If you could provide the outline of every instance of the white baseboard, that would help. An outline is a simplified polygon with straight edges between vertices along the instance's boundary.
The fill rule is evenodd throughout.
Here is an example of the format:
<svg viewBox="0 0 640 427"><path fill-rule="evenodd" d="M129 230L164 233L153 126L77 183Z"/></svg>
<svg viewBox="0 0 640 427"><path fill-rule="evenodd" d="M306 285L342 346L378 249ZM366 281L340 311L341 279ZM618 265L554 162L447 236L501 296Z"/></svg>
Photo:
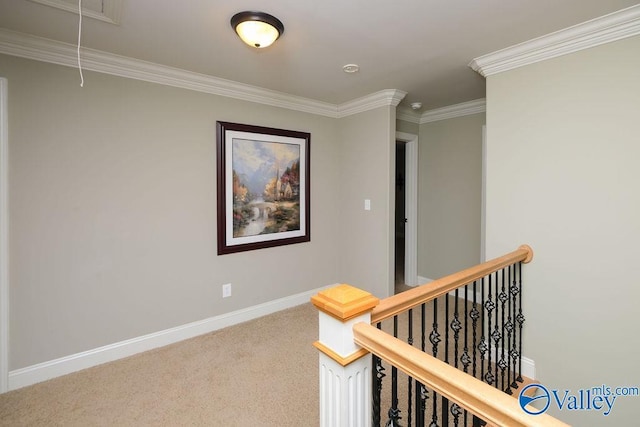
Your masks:
<svg viewBox="0 0 640 427"><path fill-rule="evenodd" d="M9 372L8 389L13 390L84 369L178 342L230 326L309 302L311 297L327 287L323 287L243 309L150 334L97 348L15 370Z"/></svg>
<svg viewBox="0 0 640 427"><path fill-rule="evenodd" d="M536 379L536 374L535 363L533 360L526 357L522 357L522 375L531 379Z"/></svg>

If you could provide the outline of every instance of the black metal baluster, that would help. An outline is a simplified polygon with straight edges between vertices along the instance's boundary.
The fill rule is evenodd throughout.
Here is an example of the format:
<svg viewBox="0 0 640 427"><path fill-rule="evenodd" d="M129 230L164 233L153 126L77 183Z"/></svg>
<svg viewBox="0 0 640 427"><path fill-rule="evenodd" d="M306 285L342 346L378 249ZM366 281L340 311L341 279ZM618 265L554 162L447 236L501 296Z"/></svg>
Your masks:
<svg viewBox="0 0 640 427"><path fill-rule="evenodd" d="M512 267L513 271L512 278L511 276L510 290L512 297L512 312L510 316L513 333L512 345L510 353L513 365L513 375L511 384L511 388L517 389L518 385L516 381L518 360L520 357L517 350L517 329L515 324L517 303L517 299L519 291L516 280L517 266L515 263Z"/></svg>
<svg viewBox="0 0 640 427"><path fill-rule="evenodd" d="M480 316L480 314L477 308L477 281L473 281L473 304L470 316L472 320L472 332L473 336L472 341L473 354L472 361L472 375L477 378L477 321Z"/></svg>
<svg viewBox="0 0 640 427"><path fill-rule="evenodd" d="M505 314L506 308L506 304L509 298L505 288L508 281L506 273L507 267L502 269L502 285L499 297L501 302L501 331L500 344L501 354L499 364L501 372L501 386L503 391L507 391L509 387L506 381L506 370L508 366L506 352L509 347L505 348L506 324Z"/></svg>
<svg viewBox="0 0 640 427"><path fill-rule="evenodd" d="M494 366L494 373L495 387L499 389L499 379L498 375L499 364L499 344L501 336L500 334L499 317L499 274L496 270L495 275L495 300L496 308L494 312L494 316L495 323L494 330L491 336L494 342L495 359Z"/></svg>
<svg viewBox="0 0 640 427"><path fill-rule="evenodd" d="M425 386L416 380L416 394L415 398L416 400L415 404L416 408L416 421L415 423L416 427L424 427L425 423L425 419L426 401L428 397L428 392ZM421 348L422 352L425 352L426 346L426 305L424 302L421 306Z"/></svg>
<svg viewBox="0 0 640 427"><path fill-rule="evenodd" d="M372 372L373 374L373 380L372 425L374 427L380 427L381 423L381 403L382 381L386 374L384 373L385 369L382 365L381 359L374 354L373 355L372 360L374 368ZM380 330L382 327L382 323L378 322L376 326Z"/></svg>
<svg viewBox="0 0 640 427"><path fill-rule="evenodd" d="M488 279L488 298L485 302L485 308L487 311L487 318L488 322L487 335L486 340L488 344L487 353L488 358L487 367L487 371L484 378L485 382L491 385L493 384L495 378L492 371L492 351L491 349L492 345L491 341L492 327L492 313L495 307L496 307L492 299L492 274L489 274Z"/></svg>
<svg viewBox="0 0 640 427"><path fill-rule="evenodd" d="M392 365L392 369L391 378L392 382L391 386L392 388L392 392L391 407L388 412L388 421L386 425L388 427L394 426L399 426L398 420L402 419L401 418L400 411L398 407L398 371L397 367ZM393 319L393 335L396 339L398 336L398 316L396 315Z"/></svg>
<svg viewBox="0 0 640 427"><path fill-rule="evenodd" d="M464 344L463 353L461 359L463 366L463 371L468 374L468 368L471 363L468 346L468 328L469 324L468 317L469 319L468 301L469 303L468 295L469 285L465 285L464 292L464 332L463 336Z"/></svg>
<svg viewBox="0 0 640 427"><path fill-rule="evenodd" d="M453 422L454 426L458 426L459 424L459 417L462 412L462 408L454 402L451 406L451 410L450 411L453 416Z"/></svg>
<svg viewBox="0 0 640 427"><path fill-rule="evenodd" d="M518 377L515 379L519 382L523 383L522 372L522 356L523 352L522 347L522 334L523 324L525 321L525 317L523 316L522 309L523 290L522 283L522 264L521 261L518 265L519 287L519 306L517 319L519 326L519 346L518 351L520 356L519 359Z"/></svg>
<svg viewBox="0 0 640 427"><path fill-rule="evenodd" d="M459 352L459 331L463 328L459 319L459 290L460 289L456 288L454 294L455 294L454 309L454 318L451 324L451 329L453 330L454 338L454 367L458 368Z"/></svg>
<svg viewBox="0 0 640 427"><path fill-rule="evenodd" d="M459 319L459 288L456 288L454 292L454 317L452 321L450 326L453 331L454 347L454 367L459 369L459 332L461 329L461 323ZM454 416L454 424L458 426L458 418L461 410L457 404L453 403L450 409L450 413Z"/></svg>
<svg viewBox="0 0 640 427"><path fill-rule="evenodd" d="M445 306L445 317L444 321L445 327L444 356L444 362L449 364L449 304L449 294L444 294ZM445 427L449 425L449 403L448 399L442 396L442 423Z"/></svg>
<svg viewBox="0 0 640 427"><path fill-rule="evenodd" d="M468 307L469 297L468 299L469 284L466 284L464 290L464 345L463 354L461 360L463 367L463 371L468 374L468 367L471 362L468 351L468 327L469 323L468 319L469 313ZM467 422L468 414L466 409L464 409L463 414L464 426L467 427Z"/></svg>
<svg viewBox="0 0 640 427"><path fill-rule="evenodd" d="M478 349L480 352L480 379L485 381L485 355L488 349L486 342L485 331L485 307L486 303L485 298L485 279L484 276L481 280L481 288L482 296L481 294L482 306L480 311L481 315L481 337L480 342L478 345Z"/></svg>
<svg viewBox="0 0 640 427"><path fill-rule="evenodd" d="M439 332L438 331L438 322L437 318L438 314L438 300L437 298L433 300L433 319L432 330L430 334L430 341L432 345L432 355L437 358L438 348L438 343L441 341ZM432 400L433 404L432 413L432 419L429 427L438 427L438 417L437 413L438 405L437 393L433 389L432 394Z"/></svg>
<svg viewBox="0 0 640 427"><path fill-rule="evenodd" d="M507 331L507 338L506 342L507 346L507 381L506 394L513 395L512 386L512 367L511 363L513 354L512 351L512 343L514 330L512 320L512 296L511 285L513 270L513 266L508 266L508 273L507 290L508 294L507 317L506 329Z"/></svg>
<svg viewBox="0 0 640 427"><path fill-rule="evenodd" d="M407 412L407 425L411 427L412 421L412 414L413 410L412 405L413 401L412 392L413 378L410 376L408 376L407 405L408 403ZM413 345L413 310L409 308L408 313L408 339L407 341L409 345Z"/></svg>

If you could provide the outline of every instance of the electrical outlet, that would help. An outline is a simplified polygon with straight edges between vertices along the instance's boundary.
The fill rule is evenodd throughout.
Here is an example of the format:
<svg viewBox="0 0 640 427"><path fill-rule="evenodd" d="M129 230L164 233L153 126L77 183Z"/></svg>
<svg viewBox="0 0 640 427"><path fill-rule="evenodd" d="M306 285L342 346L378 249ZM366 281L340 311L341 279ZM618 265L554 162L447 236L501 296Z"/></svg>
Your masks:
<svg viewBox="0 0 640 427"><path fill-rule="evenodd" d="M232 283L222 284L222 297L225 298L230 297L232 294Z"/></svg>

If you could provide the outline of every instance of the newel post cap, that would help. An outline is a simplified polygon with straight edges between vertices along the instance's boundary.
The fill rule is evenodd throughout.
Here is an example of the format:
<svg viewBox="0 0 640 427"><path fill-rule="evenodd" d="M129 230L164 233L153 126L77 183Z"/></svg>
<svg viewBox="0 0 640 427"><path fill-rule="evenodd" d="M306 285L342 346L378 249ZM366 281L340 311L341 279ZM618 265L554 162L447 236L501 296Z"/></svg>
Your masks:
<svg viewBox="0 0 640 427"><path fill-rule="evenodd" d="M369 311L378 305L379 299L368 292L357 288L347 284L340 284L340 285L324 290L320 292L311 298L311 302L320 310L344 322Z"/></svg>

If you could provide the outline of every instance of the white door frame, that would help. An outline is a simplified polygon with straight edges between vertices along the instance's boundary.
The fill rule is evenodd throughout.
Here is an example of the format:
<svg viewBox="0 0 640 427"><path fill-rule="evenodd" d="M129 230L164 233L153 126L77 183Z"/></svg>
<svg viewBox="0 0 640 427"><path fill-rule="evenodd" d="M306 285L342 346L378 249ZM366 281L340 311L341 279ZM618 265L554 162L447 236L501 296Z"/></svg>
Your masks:
<svg viewBox="0 0 640 427"><path fill-rule="evenodd" d="M0 78L0 394L8 391L9 363L9 303L8 244L8 136L7 90L8 82L6 78Z"/></svg>
<svg viewBox="0 0 640 427"><path fill-rule="evenodd" d="M418 215L418 135L401 132L396 132L396 140L405 143L406 154L405 159L406 164L405 179L405 216L407 219L405 226L405 263L404 280L406 285L415 286L418 284L417 271L417 249L418 231L417 227Z"/></svg>

